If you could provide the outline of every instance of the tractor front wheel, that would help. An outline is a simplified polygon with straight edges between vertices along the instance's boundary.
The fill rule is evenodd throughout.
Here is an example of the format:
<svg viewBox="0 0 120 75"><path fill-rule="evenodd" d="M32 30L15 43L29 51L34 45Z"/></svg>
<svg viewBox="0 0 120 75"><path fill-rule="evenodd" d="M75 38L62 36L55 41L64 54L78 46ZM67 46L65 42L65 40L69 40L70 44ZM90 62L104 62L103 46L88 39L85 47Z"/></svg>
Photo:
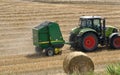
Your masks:
<svg viewBox="0 0 120 75"><path fill-rule="evenodd" d="M115 36L111 39L110 43L110 47L115 49L119 49L120 47L120 36Z"/></svg>
<svg viewBox="0 0 120 75"><path fill-rule="evenodd" d="M93 33L87 33L82 36L80 42L82 43L79 43L79 44L82 49L82 51L89 52L96 50L96 49L98 45L98 40L97 36Z"/></svg>

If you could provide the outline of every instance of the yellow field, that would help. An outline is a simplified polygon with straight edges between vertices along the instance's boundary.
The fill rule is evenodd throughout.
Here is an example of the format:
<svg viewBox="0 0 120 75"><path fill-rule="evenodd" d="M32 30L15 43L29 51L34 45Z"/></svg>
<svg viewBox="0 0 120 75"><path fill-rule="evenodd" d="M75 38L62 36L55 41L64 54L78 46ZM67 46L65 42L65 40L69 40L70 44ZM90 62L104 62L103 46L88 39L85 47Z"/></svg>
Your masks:
<svg viewBox="0 0 120 75"><path fill-rule="evenodd" d="M64 37L67 42L68 39L70 30L78 24L79 17L83 15L96 15L105 17L107 20L107 24L115 26L120 29L120 9L119 0L117 3L119 4L109 3L105 4L93 3L90 2L86 3L72 3L63 4L55 3L57 4L50 3L36 2L17 0L0 0L0 75L9 75L7 74L14 75L34 75L32 74L39 75L65 75L62 69L62 65L63 59L67 53L72 52L69 50L69 46L65 45L63 49L63 54L61 55L56 56L52 57L44 57L46 56L41 57L36 55L34 51L34 47L32 43L32 28L38 25L42 22L47 20L51 21L55 21L59 23ZM96 72L100 72L104 70L105 69L105 65L112 63L120 62L120 50L112 50L105 48L99 48L99 51L90 53L86 53L91 57L95 64L95 70Z"/></svg>

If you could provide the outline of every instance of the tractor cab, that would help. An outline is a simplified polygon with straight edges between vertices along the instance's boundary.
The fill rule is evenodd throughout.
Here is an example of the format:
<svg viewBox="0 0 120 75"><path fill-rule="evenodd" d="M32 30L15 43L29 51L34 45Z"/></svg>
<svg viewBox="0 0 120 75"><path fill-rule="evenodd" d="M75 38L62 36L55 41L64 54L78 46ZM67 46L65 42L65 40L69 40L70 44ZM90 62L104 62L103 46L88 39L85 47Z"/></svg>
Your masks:
<svg viewBox="0 0 120 75"><path fill-rule="evenodd" d="M80 28L91 28L99 32L100 32L103 26L102 26L104 19L102 17L98 16L82 16L81 18L80 16L79 24Z"/></svg>

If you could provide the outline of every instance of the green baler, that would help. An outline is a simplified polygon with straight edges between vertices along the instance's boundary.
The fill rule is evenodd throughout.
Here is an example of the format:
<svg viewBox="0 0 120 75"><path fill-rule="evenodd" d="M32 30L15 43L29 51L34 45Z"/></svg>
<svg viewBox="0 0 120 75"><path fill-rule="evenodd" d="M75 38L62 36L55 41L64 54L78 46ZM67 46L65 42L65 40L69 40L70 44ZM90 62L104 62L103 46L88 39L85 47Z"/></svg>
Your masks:
<svg viewBox="0 0 120 75"><path fill-rule="evenodd" d="M36 53L41 53L44 49L46 54L46 55L51 56L55 54L61 54L61 49L64 45L65 42L62 36L59 26L56 22L52 22L46 21L37 26L33 28L33 43L36 47L36 49L34 49L38 52Z"/></svg>

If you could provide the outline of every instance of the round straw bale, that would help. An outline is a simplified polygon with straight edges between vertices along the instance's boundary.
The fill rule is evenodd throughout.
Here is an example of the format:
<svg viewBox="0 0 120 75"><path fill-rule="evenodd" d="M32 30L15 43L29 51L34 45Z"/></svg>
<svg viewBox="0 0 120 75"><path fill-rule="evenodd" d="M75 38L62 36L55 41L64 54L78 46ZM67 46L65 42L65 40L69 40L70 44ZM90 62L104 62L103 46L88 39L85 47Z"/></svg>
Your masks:
<svg viewBox="0 0 120 75"><path fill-rule="evenodd" d="M71 53L64 58L63 64L63 68L65 72L65 73L70 74L77 73L82 74L86 73L95 71L94 70L94 65L90 57L85 54L86 53L78 52L73 52Z"/></svg>

